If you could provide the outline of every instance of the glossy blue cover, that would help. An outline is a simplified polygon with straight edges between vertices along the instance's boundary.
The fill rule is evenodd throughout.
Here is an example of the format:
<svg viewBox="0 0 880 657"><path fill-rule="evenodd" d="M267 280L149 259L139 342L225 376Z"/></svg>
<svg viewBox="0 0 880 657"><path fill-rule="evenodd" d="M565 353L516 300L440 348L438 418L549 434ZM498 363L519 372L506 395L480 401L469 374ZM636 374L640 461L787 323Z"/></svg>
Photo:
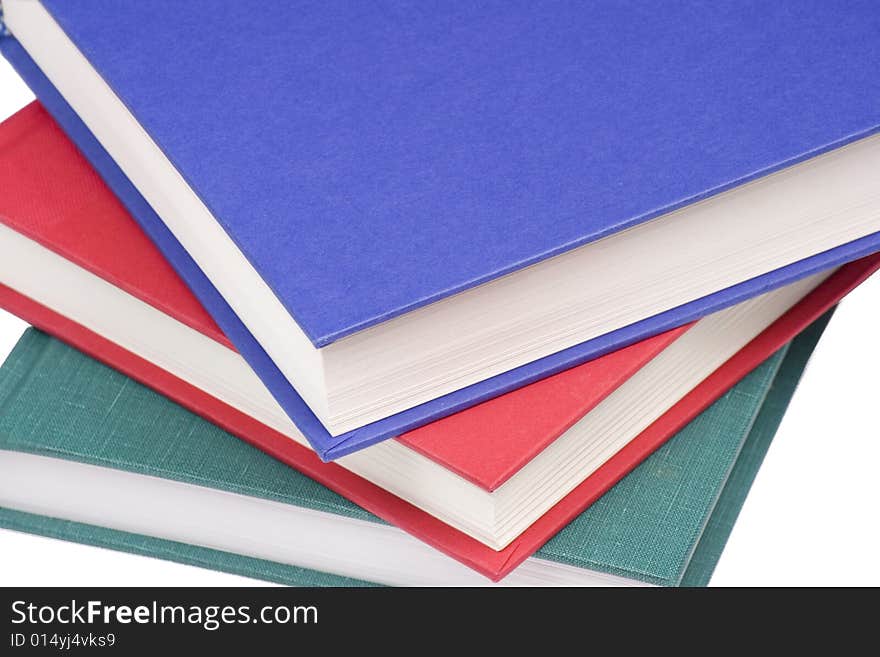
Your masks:
<svg viewBox="0 0 880 657"><path fill-rule="evenodd" d="M546 258L873 132L880 128L880 4L875 0L839 3L822 0L626 2L426 1L268 0L248 9L240 2L149 0L121 4L115 0L41 0L51 14L169 158L317 346Z"/></svg>
<svg viewBox="0 0 880 657"><path fill-rule="evenodd" d="M720 309L810 274L880 250L880 234L875 234L685 305L498 376L396 415L339 436L331 436L298 395L205 276L89 131L14 39L0 39L0 48L45 105L167 257L305 435L322 458L334 459L567 368Z"/></svg>

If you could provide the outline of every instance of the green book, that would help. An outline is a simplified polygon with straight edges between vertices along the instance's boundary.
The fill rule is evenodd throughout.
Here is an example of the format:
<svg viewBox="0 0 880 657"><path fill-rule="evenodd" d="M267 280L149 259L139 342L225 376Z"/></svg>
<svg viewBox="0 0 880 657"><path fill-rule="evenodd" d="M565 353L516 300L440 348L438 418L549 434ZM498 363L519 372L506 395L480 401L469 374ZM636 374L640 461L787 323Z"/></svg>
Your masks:
<svg viewBox="0 0 880 657"><path fill-rule="evenodd" d="M290 585L341 586L384 584L489 584L488 580L151 390L37 330L29 328L0 369L0 527L166 559ZM806 364L830 316L829 312L724 395L507 577L501 584L607 584L704 585L709 581L747 493Z"/></svg>

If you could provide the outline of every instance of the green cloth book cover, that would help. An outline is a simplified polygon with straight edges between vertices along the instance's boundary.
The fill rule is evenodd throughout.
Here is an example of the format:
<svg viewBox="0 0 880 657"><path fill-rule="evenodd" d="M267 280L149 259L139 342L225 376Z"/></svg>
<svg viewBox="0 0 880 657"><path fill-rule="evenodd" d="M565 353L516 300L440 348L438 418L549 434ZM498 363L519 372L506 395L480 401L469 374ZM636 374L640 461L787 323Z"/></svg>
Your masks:
<svg viewBox="0 0 880 657"><path fill-rule="evenodd" d="M830 312L756 369L542 547L535 557L657 585L705 585L709 580L748 491L807 362L829 318ZM333 492L121 374L35 329L29 328L0 370L0 449L36 454L165 478L378 523L382 521ZM310 586L370 585L351 578L187 544L28 513L4 506L0 499L0 527L188 563L289 585Z"/></svg>

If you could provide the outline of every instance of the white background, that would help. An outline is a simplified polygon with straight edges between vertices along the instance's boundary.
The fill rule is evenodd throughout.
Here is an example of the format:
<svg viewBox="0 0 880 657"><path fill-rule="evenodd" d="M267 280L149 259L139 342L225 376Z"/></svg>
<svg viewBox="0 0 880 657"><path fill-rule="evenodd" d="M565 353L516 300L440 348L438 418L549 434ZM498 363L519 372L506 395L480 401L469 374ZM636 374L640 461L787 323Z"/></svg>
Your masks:
<svg viewBox="0 0 880 657"><path fill-rule="evenodd" d="M880 406L880 338L880 274L851 294L839 309L817 349L762 468L712 580L712 585L880 585ZM47 585L254 585L262 582L157 560L0 530L0 585L38 586ZM0 121L32 100L32 95L5 62L0 59ZM4 359L26 325L0 309L0 360Z"/></svg>

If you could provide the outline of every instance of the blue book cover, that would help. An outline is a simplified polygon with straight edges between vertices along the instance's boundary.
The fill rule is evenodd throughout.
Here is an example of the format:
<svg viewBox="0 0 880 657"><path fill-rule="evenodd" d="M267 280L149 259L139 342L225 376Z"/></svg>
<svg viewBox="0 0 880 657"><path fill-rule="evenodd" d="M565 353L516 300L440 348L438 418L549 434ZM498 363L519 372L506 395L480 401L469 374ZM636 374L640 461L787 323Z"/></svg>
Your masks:
<svg viewBox="0 0 880 657"><path fill-rule="evenodd" d="M772 6L682 2L646 7L639 3L600 3L588 11L578 5L383 3L364 8L334 3L270 3L259 11L225 11L223 3L131 3L121 12L117 6L43 0L52 16L156 142L317 348L418 308L872 134L880 127L880 82L875 73L879 13L874 3L852 3L844 13L822 3L776 3ZM880 234L871 234L343 433L329 432L244 323L94 136L13 38L3 38L2 50L172 263L324 458L338 457L791 281L880 249Z"/></svg>

